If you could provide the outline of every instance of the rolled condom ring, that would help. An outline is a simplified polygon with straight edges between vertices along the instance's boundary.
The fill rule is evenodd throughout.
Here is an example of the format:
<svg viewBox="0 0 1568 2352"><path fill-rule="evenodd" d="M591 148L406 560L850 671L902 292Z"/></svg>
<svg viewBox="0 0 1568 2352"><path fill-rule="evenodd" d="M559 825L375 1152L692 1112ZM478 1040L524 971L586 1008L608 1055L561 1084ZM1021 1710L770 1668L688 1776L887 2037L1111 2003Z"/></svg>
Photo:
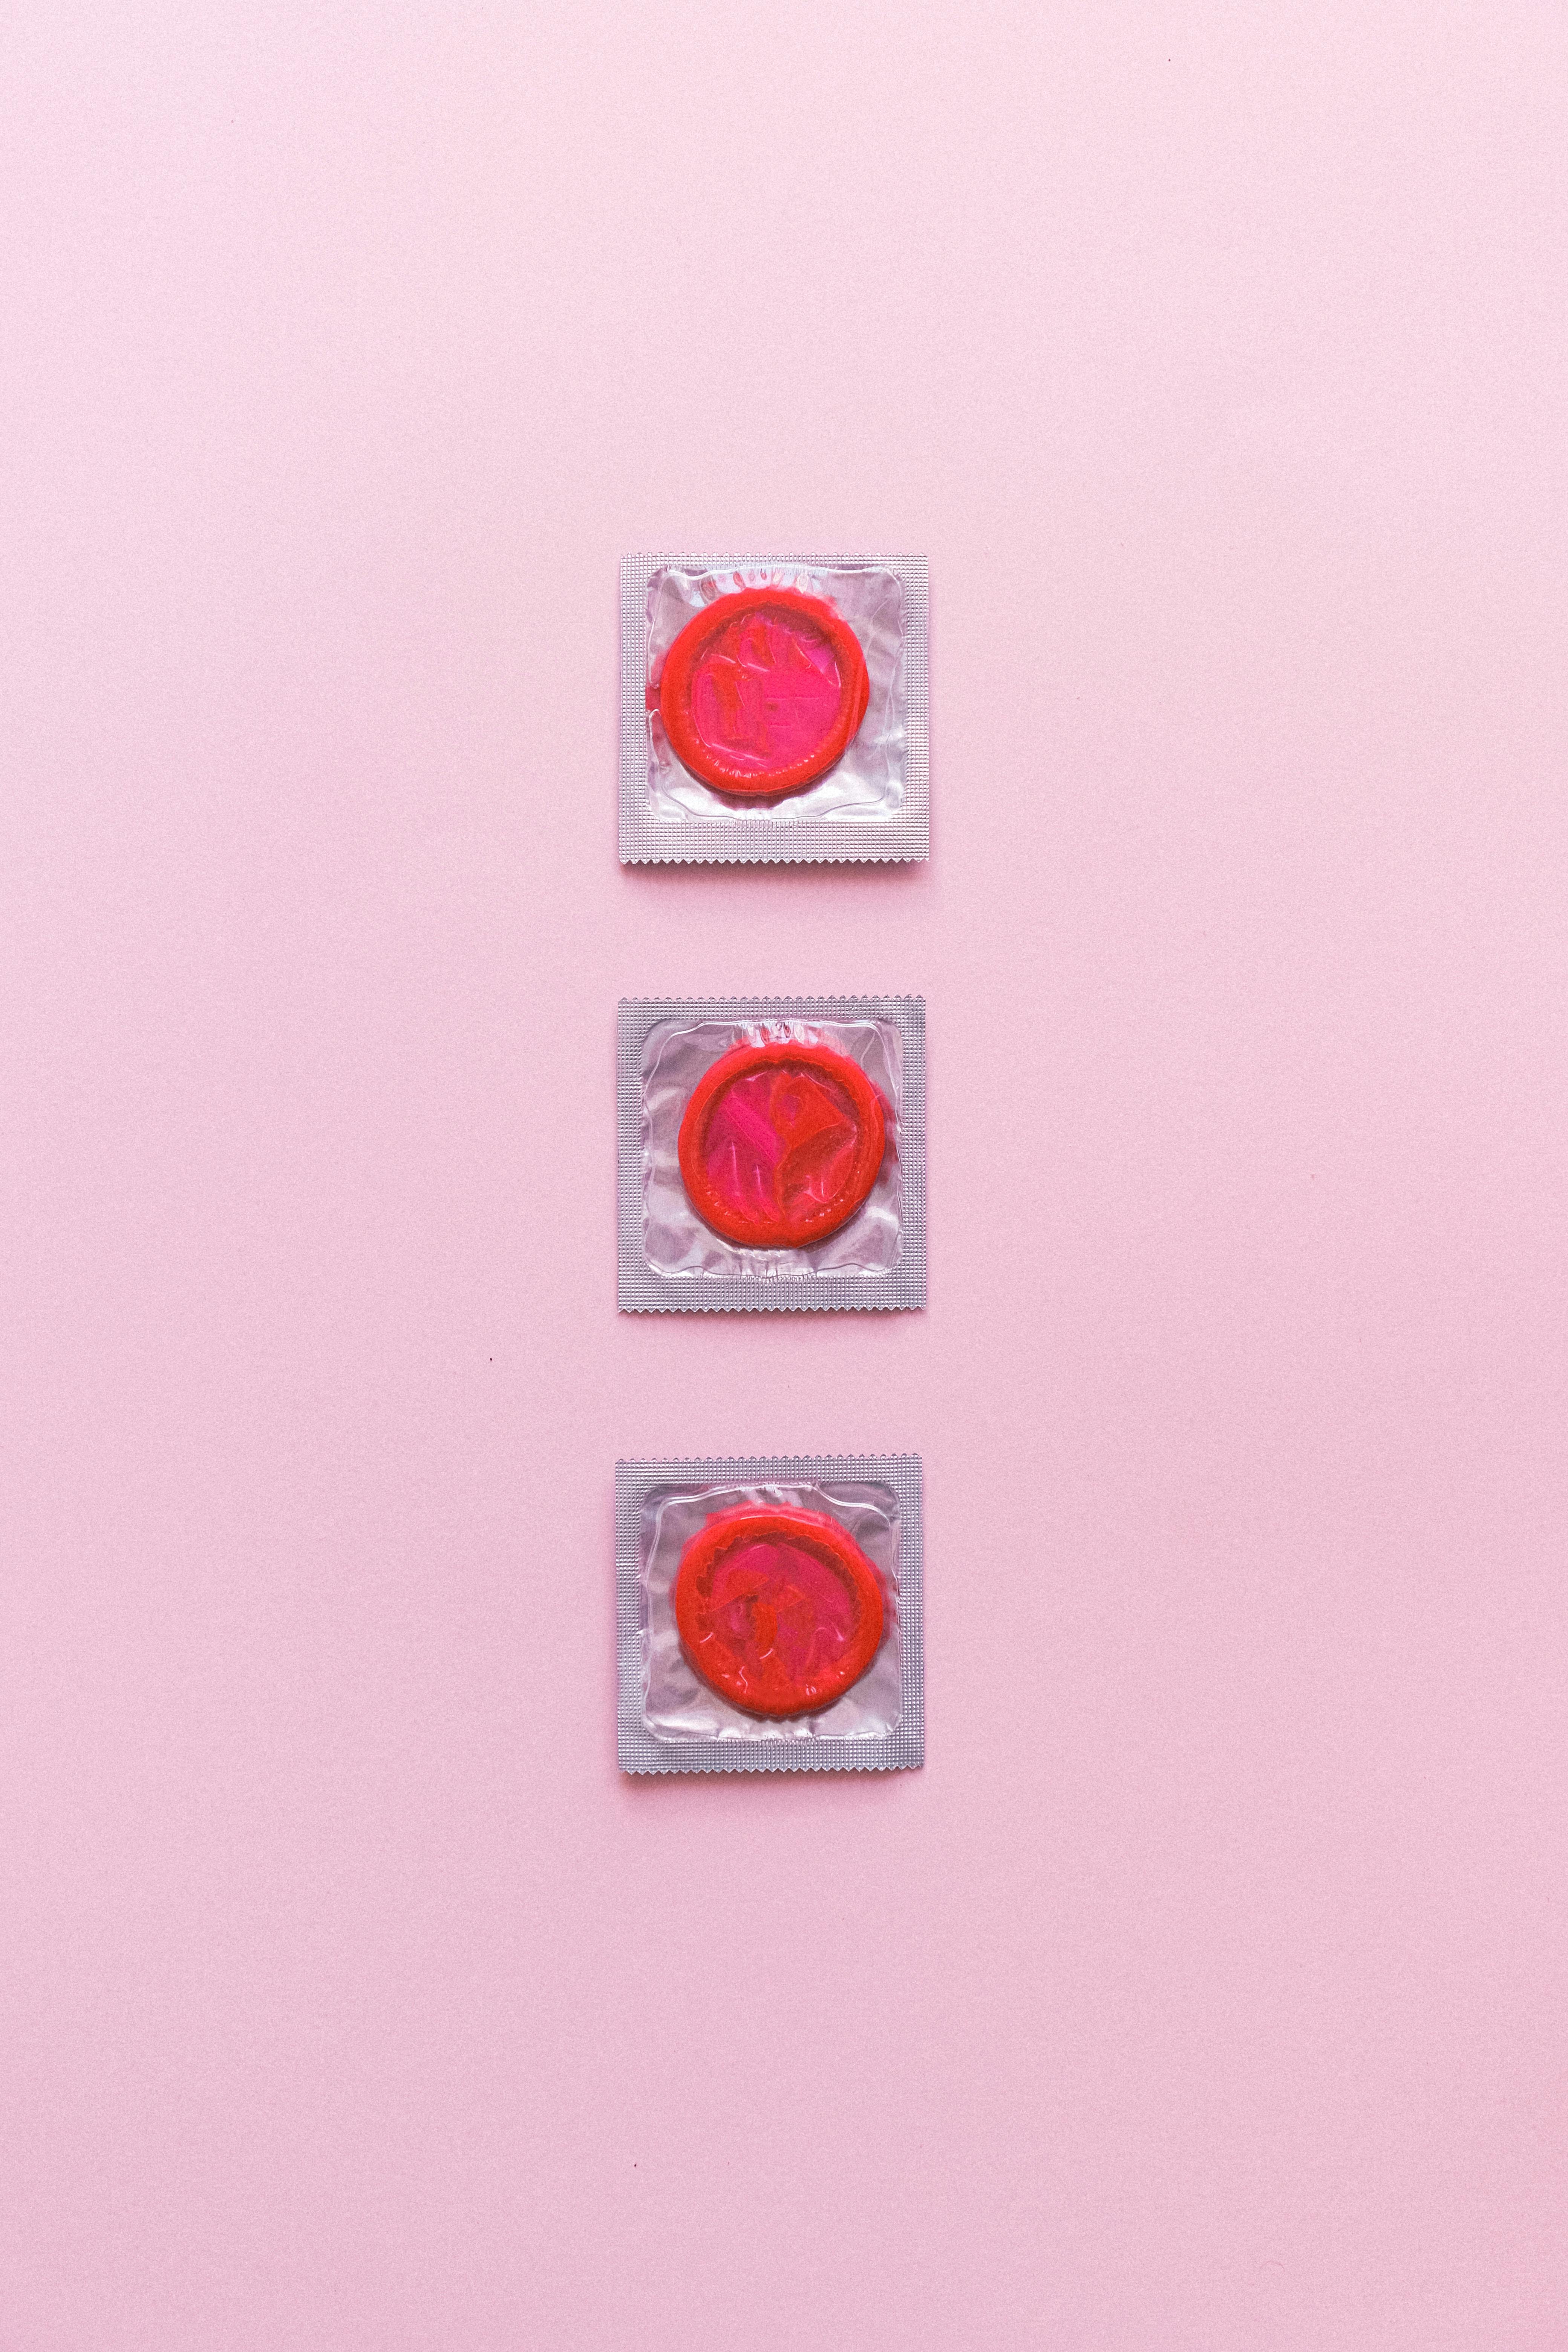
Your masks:
<svg viewBox="0 0 1568 2352"><path fill-rule="evenodd" d="M870 693L864 652L853 630L826 601L783 587L747 588L707 604L683 629L666 656L658 689L658 708L668 740L680 762L692 775L721 793L748 800L775 800L806 789L840 760L863 721Z"/></svg>
<svg viewBox="0 0 1568 2352"><path fill-rule="evenodd" d="M682 1652L696 1675L722 1698L751 1715L780 1719L821 1712L840 1698L869 1668L884 1638L885 1607L879 1573L845 1528L830 1516L803 1509L748 1507L711 1517L685 1547L675 1579L674 1610Z"/></svg>
<svg viewBox="0 0 1568 2352"><path fill-rule="evenodd" d="M682 1116L678 1149L682 1182L696 1212L711 1229L739 1246L797 1248L831 1236L858 1213L872 1191L888 1149L887 1116L880 1093L858 1064L824 1045L791 1042L742 1045L721 1056L697 1082Z"/></svg>

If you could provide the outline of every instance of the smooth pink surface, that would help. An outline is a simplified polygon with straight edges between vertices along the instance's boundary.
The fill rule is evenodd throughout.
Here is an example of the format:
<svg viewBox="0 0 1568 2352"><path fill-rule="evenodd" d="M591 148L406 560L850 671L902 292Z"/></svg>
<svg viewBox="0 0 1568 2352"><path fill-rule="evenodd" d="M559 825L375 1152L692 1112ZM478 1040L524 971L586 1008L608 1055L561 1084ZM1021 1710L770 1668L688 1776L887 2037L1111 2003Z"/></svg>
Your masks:
<svg viewBox="0 0 1568 2352"><path fill-rule="evenodd" d="M1563 226L1568 18L1542 4L831 8L77 7L13 9L3 42L5 611L0 868L5 1413L0 1593L0 2338L8 2352L699 2352L755 2320L772 2341L879 2352L1556 2352L1568 2339L1568 1639ZM614 1769L610 1470L617 1451L920 1445L928 1456L930 1766L889 1780L631 1786ZM617 991L924 988L931 1001L931 1304L928 1316L620 1319L613 1303L612 1012ZM623 873L615 864L616 558L629 546L925 548L933 584L934 857L924 872Z"/></svg>

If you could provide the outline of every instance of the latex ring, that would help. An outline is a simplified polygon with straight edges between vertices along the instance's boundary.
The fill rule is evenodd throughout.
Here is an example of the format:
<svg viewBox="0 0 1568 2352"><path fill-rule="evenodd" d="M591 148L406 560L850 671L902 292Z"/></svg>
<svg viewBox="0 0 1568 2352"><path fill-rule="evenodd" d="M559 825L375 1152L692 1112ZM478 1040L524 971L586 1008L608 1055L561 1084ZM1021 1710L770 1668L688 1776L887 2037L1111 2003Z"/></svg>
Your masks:
<svg viewBox="0 0 1568 2352"><path fill-rule="evenodd" d="M709 1066L688 1100L679 1135L679 1164L688 1197L704 1223L729 1241L745 1247L802 1247L836 1233L858 1213L872 1190L888 1148L883 1097L857 1062L822 1045L782 1042L736 1047Z"/></svg>
<svg viewBox="0 0 1568 2352"><path fill-rule="evenodd" d="M773 799L804 790L839 761L862 723L870 694L865 657L853 630L828 603L784 587L758 587L721 597L693 616L665 656L658 701L667 738L680 762L693 775L722 793L751 799Z"/></svg>
<svg viewBox="0 0 1568 2352"><path fill-rule="evenodd" d="M687 1543L673 1588L675 1614L683 1654L700 1678L731 1704L753 1715L781 1719L820 1712L842 1696L869 1668L882 1640L885 1612L880 1575L837 1520L803 1509L748 1507L715 1516Z"/></svg>

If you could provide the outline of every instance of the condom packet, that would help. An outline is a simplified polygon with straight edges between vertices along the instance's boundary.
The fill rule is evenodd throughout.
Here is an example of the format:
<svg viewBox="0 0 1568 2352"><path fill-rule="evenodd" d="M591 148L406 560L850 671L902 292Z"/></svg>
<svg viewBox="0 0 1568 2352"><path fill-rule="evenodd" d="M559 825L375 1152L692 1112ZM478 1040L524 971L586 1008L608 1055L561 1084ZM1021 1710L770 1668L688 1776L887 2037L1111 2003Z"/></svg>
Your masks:
<svg viewBox="0 0 1568 2352"><path fill-rule="evenodd" d="M929 855L928 596L926 559L913 556L639 553L623 558L621 571L621 698L620 856L622 862L921 861Z"/></svg>
<svg viewBox="0 0 1568 2352"><path fill-rule="evenodd" d="M616 1472L619 1767L628 1773L900 1769L924 1763L921 1463L917 1454L619 1461Z"/></svg>
<svg viewBox="0 0 1568 2352"><path fill-rule="evenodd" d="M619 1307L627 1312L923 1307L926 1299L924 1000L917 996L739 996L624 1000L619 1004L617 1076Z"/></svg>

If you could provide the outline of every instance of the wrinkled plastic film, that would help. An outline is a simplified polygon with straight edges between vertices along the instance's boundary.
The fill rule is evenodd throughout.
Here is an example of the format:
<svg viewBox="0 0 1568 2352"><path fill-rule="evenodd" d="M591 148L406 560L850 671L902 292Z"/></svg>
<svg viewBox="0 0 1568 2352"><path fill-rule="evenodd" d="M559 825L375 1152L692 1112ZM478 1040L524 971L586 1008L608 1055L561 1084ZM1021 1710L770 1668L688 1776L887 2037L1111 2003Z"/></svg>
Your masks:
<svg viewBox="0 0 1568 2352"><path fill-rule="evenodd" d="M623 862L917 860L929 853L927 576L924 558L900 556L762 556L661 553L626 557L622 566L621 855ZM658 705L663 666L683 630L703 609L741 590L772 586L820 599L852 630L865 661L869 691L864 717L840 759L805 787L761 803L719 791L683 764L667 733ZM708 719L740 767L761 744L757 707L743 676L722 709L708 691ZM773 717L773 749L788 753L793 729L808 731L833 687L798 658L792 693ZM758 662L785 661L793 650L782 636L776 648L764 627L752 635Z"/></svg>
<svg viewBox="0 0 1568 2352"><path fill-rule="evenodd" d="M645 1720L655 1737L666 1741L888 1738L897 1728L901 1710L901 1631L899 1621L898 1499L891 1487L879 1482L802 1482L781 1485L656 1488L645 1500L639 1534L639 1592L644 1648ZM888 1612L883 1638L870 1669L825 1713L771 1723L742 1712L700 1679L681 1652L670 1598L675 1573L687 1544L713 1513L771 1504L819 1512L841 1523L880 1573Z"/></svg>
<svg viewBox="0 0 1568 2352"><path fill-rule="evenodd" d="M618 1053L619 1303L629 1311L701 1311L714 1309L918 1308L925 1300L924 1007L920 998L626 1000L620 1007ZM854 1064L875 1088L883 1107L888 1141L880 1165L861 1206L836 1230L795 1246L746 1246L714 1228L693 1202L680 1165L679 1141L683 1116L704 1073L741 1045L789 1042L820 1047ZM729 1145L726 1166L714 1171L720 1184L742 1189L769 1146L762 1097L744 1080L726 1093L712 1132ZM808 1077L829 1106L833 1080Z"/></svg>
<svg viewBox="0 0 1568 2352"><path fill-rule="evenodd" d="M616 1465L620 1763L631 1772L910 1769L923 1762L922 1562L920 1459L914 1455L757 1457L620 1463ZM698 1532L718 1514L777 1506L821 1513L842 1527L875 1568L885 1601L882 1635L872 1663L849 1689L821 1711L782 1721L765 1719L731 1704L698 1674L683 1653L671 1597L681 1558Z"/></svg>
<svg viewBox="0 0 1568 2352"><path fill-rule="evenodd" d="M731 1022L677 1018L655 1024L644 1043L641 1110L644 1249L648 1266L671 1280L700 1279L714 1275L786 1282L829 1273L869 1276L890 1272L900 1261L902 1228L902 1180L898 1150L896 1107L902 1092L902 1039L892 1023L794 1020ZM695 1214L678 1164L678 1136L683 1111L703 1070L738 1044L791 1041L827 1046L864 1067L889 1108L890 1137L871 1195L849 1223L821 1241L793 1248L746 1248L726 1239ZM714 1165L715 1184L744 1207L752 1176L779 1148L767 1119L761 1076L729 1088L712 1122L713 1139L725 1148Z"/></svg>

